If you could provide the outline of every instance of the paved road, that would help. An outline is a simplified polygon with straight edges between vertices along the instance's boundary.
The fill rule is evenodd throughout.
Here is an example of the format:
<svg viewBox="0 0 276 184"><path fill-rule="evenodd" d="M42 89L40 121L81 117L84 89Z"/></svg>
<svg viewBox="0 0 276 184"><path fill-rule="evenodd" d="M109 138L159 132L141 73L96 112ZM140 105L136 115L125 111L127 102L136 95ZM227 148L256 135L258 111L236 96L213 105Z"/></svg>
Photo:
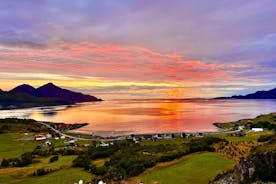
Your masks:
<svg viewBox="0 0 276 184"><path fill-rule="evenodd" d="M91 139L81 138L73 136L63 133L60 131L54 128L50 125L46 123L38 121L38 123L47 127L51 129L55 132L59 134L68 138L80 140L91 141L100 140L98 139Z"/></svg>

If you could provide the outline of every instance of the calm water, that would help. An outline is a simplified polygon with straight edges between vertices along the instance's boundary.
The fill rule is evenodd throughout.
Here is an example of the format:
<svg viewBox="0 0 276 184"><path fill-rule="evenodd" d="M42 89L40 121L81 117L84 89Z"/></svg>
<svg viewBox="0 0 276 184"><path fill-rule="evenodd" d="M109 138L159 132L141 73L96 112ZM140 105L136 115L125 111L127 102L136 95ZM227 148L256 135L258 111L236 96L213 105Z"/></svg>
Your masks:
<svg viewBox="0 0 276 184"><path fill-rule="evenodd" d="M247 118L252 118L258 115L276 111L276 100L119 100L109 101L79 104L71 107L63 106L40 108L35 108L15 110L4 110L0 111L0 118L12 117L25 118L31 118L44 121L71 123L78 123L87 122L89 125L80 129L81 132L94 133L108 135L114 135L126 133L142 133L165 132L194 131L214 131L217 129L211 124L215 122L223 122Z"/></svg>

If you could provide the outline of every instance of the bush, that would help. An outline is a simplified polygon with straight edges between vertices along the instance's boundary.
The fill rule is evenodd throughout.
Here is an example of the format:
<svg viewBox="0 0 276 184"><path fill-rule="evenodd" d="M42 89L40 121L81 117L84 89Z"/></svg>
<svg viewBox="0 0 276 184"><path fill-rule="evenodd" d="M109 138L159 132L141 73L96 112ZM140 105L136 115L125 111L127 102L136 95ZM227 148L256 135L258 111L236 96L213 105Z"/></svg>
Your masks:
<svg viewBox="0 0 276 184"><path fill-rule="evenodd" d="M212 147L212 144L217 143L221 141L222 141L222 139L215 137L205 137L203 138L195 139L193 140L189 143L188 144L190 149L190 153L192 153L202 151L210 151L212 152L216 150Z"/></svg>
<svg viewBox="0 0 276 184"><path fill-rule="evenodd" d="M0 134L3 133L7 132L10 128L10 126L6 125L4 125L0 127Z"/></svg>
<svg viewBox="0 0 276 184"><path fill-rule="evenodd" d="M1 163L1 167L8 167L9 165L9 160L4 158Z"/></svg>
<svg viewBox="0 0 276 184"><path fill-rule="evenodd" d="M54 155L54 156L50 158L49 162L51 163L57 161L58 161L59 158L58 155Z"/></svg>
<svg viewBox="0 0 276 184"><path fill-rule="evenodd" d="M24 166L28 165L32 163L32 153L28 152L27 153L23 153L21 156L21 164Z"/></svg>
<svg viewBox="0 0 276 184"><path fill-rule="evenodd" d="M33 175L36 176L42 176L47 174L53 171L51 170L53 169L49 169L39 168L41 169L37 169L34 173Z"/></svg>
<svg viewBox="0 0 276 184"><path fill-rule="evenodd" d="M274 130L272 129L276 130L276 124L271 123L267 121L260 121L253 125L253 128L266 128L270 130Z"/></svg>
<svg viewBox="0 0 276 184"><path fill-rule="evenodd" d="M89 170L90 163L90 159L88 155L86 154L81 154L83 155L79 155L74 161L73 159L73 166L76 167L82 167L86 169L87 170Z"/></svg>
<svg viewBox="0 0 276 184"><path fill-rule="evenodd" d="M268 181L275 182L276 182L276 174L275 163L268 163L265 161L264 160L263 155L260 155L259 158L255 159L254 162L256 170L254 174L254 177L258 179L261 179L261 181L268 182ZM271 157L275 159L276 157L276 152L272 152L272 156Z"/></svg>
<svg viewBox="0 0 276 184"><path fill-rule="evenodd" d="M258 142L266 142L270 140L275 136L273 135L262 135L258 138Z"/></svg>

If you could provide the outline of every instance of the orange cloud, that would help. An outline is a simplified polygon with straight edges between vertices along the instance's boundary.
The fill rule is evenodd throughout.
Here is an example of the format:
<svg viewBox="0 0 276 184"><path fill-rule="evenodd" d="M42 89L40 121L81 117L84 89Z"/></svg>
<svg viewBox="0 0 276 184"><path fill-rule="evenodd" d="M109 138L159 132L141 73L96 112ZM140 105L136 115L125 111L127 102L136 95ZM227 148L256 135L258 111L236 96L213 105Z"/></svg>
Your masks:
<svg viewBox="0 0 276 184"><path fill-rule="evenodd" d="M226 81L250 81L250 79L236 75L242 70L246 70L252 66L240 64L224 64L208 63L203 61L193 60L184 60L188 57L177 53L166 53L158 52L148 48L133 46L127 46L111 44L99 44L88 42L80 43L59 43L43 49L20 48L0 47L0 56L1 72L11 73L15 73L15 76L10 76L10 80L18 80L18 75L16 78L16 73L28 73L37 74L37 77L33 76L27 80L35 81L41 73L52 74L49 78L48 81L64 81L68 84L75 85L69 80L53 78L53 75L57 75L70 77L79 84L91 86L102 83L104 86L111 85L115 83L127 85L148 84L153 85L157 83L180 86L184 84L190 85L196 82L203 84L206 83L216 83ZM86 77L96 77L97 81L89 80Z"/></svg>

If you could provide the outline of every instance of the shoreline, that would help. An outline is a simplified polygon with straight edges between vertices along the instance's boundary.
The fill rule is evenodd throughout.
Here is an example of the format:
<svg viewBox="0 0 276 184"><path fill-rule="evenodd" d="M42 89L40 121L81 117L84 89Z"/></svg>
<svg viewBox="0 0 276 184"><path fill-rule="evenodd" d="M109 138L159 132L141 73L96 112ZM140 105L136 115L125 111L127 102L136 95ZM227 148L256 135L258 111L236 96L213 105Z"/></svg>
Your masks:
<svg viewBox="0 0 276 184"><path fill-rule="evenodd" d="M229 134L242 131L242 130L237 127L241 126L245 126L247 122L254 122L256 119L261 118L265 116L272 116L276 122L276 112L272 112L274 113L264 114L258 115L258 116L254 118L242 119L236 121L219 123L213 123L213 124L217 129L217 131L175 131L147 132L143 133L141 132L137 133L130 131L101 131L89 132L79 131L79 129L84 127L88 125L88 123L73 123L51 122L47 122L34 120L34 121L43 125L47 124L48 128L52 128L69 137L74 137L70 135L79 136L86 136L86 137L90 136L94 138L101 139L110 139L114 138L125 137L133 135L138 136L155 135L162 134L160 135L172 134L179 135L183 133L195 135L198 134L212 135L213 134ZM5 119L25 119L23 118L2 118Z"/></svg>
<svg viewBox="0 0 276 184"><path fill-rule="evenodd" d="M272 112L272 113L265 114L261 114L257 116L254 118L240 119L236 121L228 122L216 122L212 124L217 128L217 131L175 131L159 132L139 133L137 133L129 131L105 131L108 132L117 134L115 133L118 132L128 132L128 133L112 136L104 136L107 137L113 137L128 136L132 135L132 134L137 136L152 135L163 134L161 135L170 134L179 134L183 133L192 134L197 134L199 133L211 135L209 134L229 134L242 131L243 130L238 129L237 123L238 124L242 126L243 126L245 122L257 120L255 119L260 118L263 116L270 116L268 115L275 116L276 118L276 112ZM70 132L70 133L77 134L87 135L102 136L98 134L100 133L95 132L91 133L81 132L75 131L79 129L75 129L71 131ZM231 126L227 128L224 125Z"/></svg>

